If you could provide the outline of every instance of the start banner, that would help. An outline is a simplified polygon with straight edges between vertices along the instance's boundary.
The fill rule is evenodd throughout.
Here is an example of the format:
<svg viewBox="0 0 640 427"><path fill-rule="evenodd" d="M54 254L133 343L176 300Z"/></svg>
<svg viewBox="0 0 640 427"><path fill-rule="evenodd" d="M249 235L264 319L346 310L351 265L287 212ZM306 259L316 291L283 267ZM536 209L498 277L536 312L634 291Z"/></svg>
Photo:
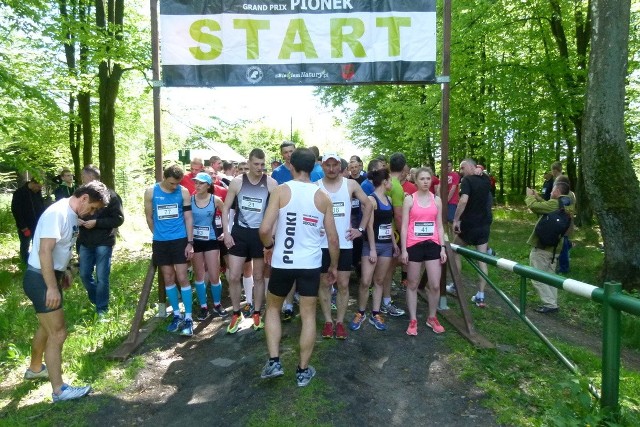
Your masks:
<svg viewBox="0 0 640 427"><path fill-rule="evenodd" d="M368 83L434 83L436 58L436 0L160 0L160 34L162 73L165 86L250 86L363 84Z"/></svg>

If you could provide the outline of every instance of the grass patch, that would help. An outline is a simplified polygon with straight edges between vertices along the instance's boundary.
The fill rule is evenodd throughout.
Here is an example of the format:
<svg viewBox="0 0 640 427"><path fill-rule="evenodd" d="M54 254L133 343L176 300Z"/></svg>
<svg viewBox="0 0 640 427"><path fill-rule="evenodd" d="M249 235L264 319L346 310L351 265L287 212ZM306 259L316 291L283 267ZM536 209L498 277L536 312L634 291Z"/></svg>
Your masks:
<svg viewBox="0 0 640 427"><path fill-rule="evenodd" d="M523 323L505 316L501 309L490 306L485 310L472 310L474 324L479 333L498 345L496 350L476 350L456 334L447 334L447 342L455 353L451 357L461 377L475 381L477 385L489 393L488 404L496 414L499 422L508 425L534 426L547 425L565 426L592 425L640 425L640 406L637 399L640 376L637 371L622 369L620 385L620 416L614 419L608 419L588 392L589 381L599 388L601 379L601 359L585 348L556 341L552 342L580 369L580 376L573 375ZM526 243L535 223L535 216L523 208L511 207L494 211L490 246L502 257L527 265L530 248ZM571 239L575 245L571 252L571 272L566 276L599 286L596 280L602 267L604 256L601 251L599 232L595 229L577 229ZM561 322L584 329L599 336L602 328L600 305L584 298L560 291L559 304L562 308L557 316ZM520 276L500 269L490 268L489 274L493 282L517 304L520 286ZM639 349L638 331L640 325L636 316L623 315L622 344L628 348ZM527 303L532 306L539 301L534 287L527 285ZM463 274L470 279L477 276L468 262L463 262Z"/></svg>

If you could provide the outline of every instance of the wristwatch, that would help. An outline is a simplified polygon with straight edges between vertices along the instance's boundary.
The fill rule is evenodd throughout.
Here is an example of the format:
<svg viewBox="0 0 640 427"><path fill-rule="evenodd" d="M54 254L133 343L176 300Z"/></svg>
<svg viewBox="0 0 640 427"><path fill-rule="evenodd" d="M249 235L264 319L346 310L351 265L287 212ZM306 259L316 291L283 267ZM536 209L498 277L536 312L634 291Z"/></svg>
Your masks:
<svg viewBox="0 0 640 427"><path fill-rule="evenodd" d="M362 227L358 227L357 230L362 234L364 233L364 229Z"/></svg>

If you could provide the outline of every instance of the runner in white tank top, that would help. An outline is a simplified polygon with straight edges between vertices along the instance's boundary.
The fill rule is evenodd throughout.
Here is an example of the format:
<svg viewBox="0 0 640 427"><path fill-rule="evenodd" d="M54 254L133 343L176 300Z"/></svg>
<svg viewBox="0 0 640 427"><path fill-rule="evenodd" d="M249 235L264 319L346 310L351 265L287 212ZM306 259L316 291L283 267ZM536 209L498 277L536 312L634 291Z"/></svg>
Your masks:
<svg viewBox="0 0 640 427"><path fill-rule="evenodd" d="M339 253L338 237L333 218L331 202L327 195L315 185L309 182L309 176L315 164L315 155L308 149L303 148L293 152L291 159L294 180L278 186L272 193L269 204L259 230L260 239L264 247L264 258L267 263L272 265L271 280L268 287L265 321L266 340L270 358L264 366L261 376L262 379L281 377L284 373L279 357L281 330L280 307L295 282L300 296L300 315L302 322L300 338L300 359L296 374L297 386L306 386L315 374L315 369L308 365L316 338L316 311L322 253L320 252L321 227L328 238L330 263L327 274L331 281L336 279Z"/></svg>
<svg viewBox="0 0 640 427"><path fill-rule="evenodd" d="M373 209L373 205L356 181L343 178L340 157L335 154L324 154L322 165L324 177L316 182L330 196L333 207L333 214L340 242L340 258L338 264L338 273L337 284L338 292L336 300L337 312L335 329L331 313L331 288L332 282L327 279L326 274L322 274L319 294L320 304L326 321L321 335L325 338L332 338L345 339L347 335L344 325L344 320L349 298L349 279L351 272L353 239L362 236ZM352 228L350 218L351 202L352 198L357 198L360 202L362 213L360 225L356 228ZM326 268L327 261L326 249L323 249L323 273Z"/></svg>

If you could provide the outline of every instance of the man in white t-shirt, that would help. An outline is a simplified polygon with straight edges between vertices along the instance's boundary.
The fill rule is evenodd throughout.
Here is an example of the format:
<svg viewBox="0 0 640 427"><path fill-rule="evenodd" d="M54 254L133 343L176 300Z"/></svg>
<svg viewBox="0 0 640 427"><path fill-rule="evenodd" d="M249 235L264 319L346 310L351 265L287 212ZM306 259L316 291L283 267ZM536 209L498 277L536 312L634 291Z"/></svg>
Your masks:
<svg viewBox="0 0 640 427"><path fill-rule="evenodd" d="M39 326L33 338L30 367L25 371L24 379L32 379L49 378L53 391L53 402L75 399L87 395L91 390L91 386L76 387L65 384L62 379L61 357L63 345L67 334L64 318L62 290L70 286L72 279L68 267L79 231L78 218L90 216L109 203L109 191L103 183L94 181L77 188L71 197L62 199L50 206L40 217L34 234L33 249L29 257L27 270L23 280L24 291L34 306L39 322ZM42 363L44 354L46 366Z"/></svg>

